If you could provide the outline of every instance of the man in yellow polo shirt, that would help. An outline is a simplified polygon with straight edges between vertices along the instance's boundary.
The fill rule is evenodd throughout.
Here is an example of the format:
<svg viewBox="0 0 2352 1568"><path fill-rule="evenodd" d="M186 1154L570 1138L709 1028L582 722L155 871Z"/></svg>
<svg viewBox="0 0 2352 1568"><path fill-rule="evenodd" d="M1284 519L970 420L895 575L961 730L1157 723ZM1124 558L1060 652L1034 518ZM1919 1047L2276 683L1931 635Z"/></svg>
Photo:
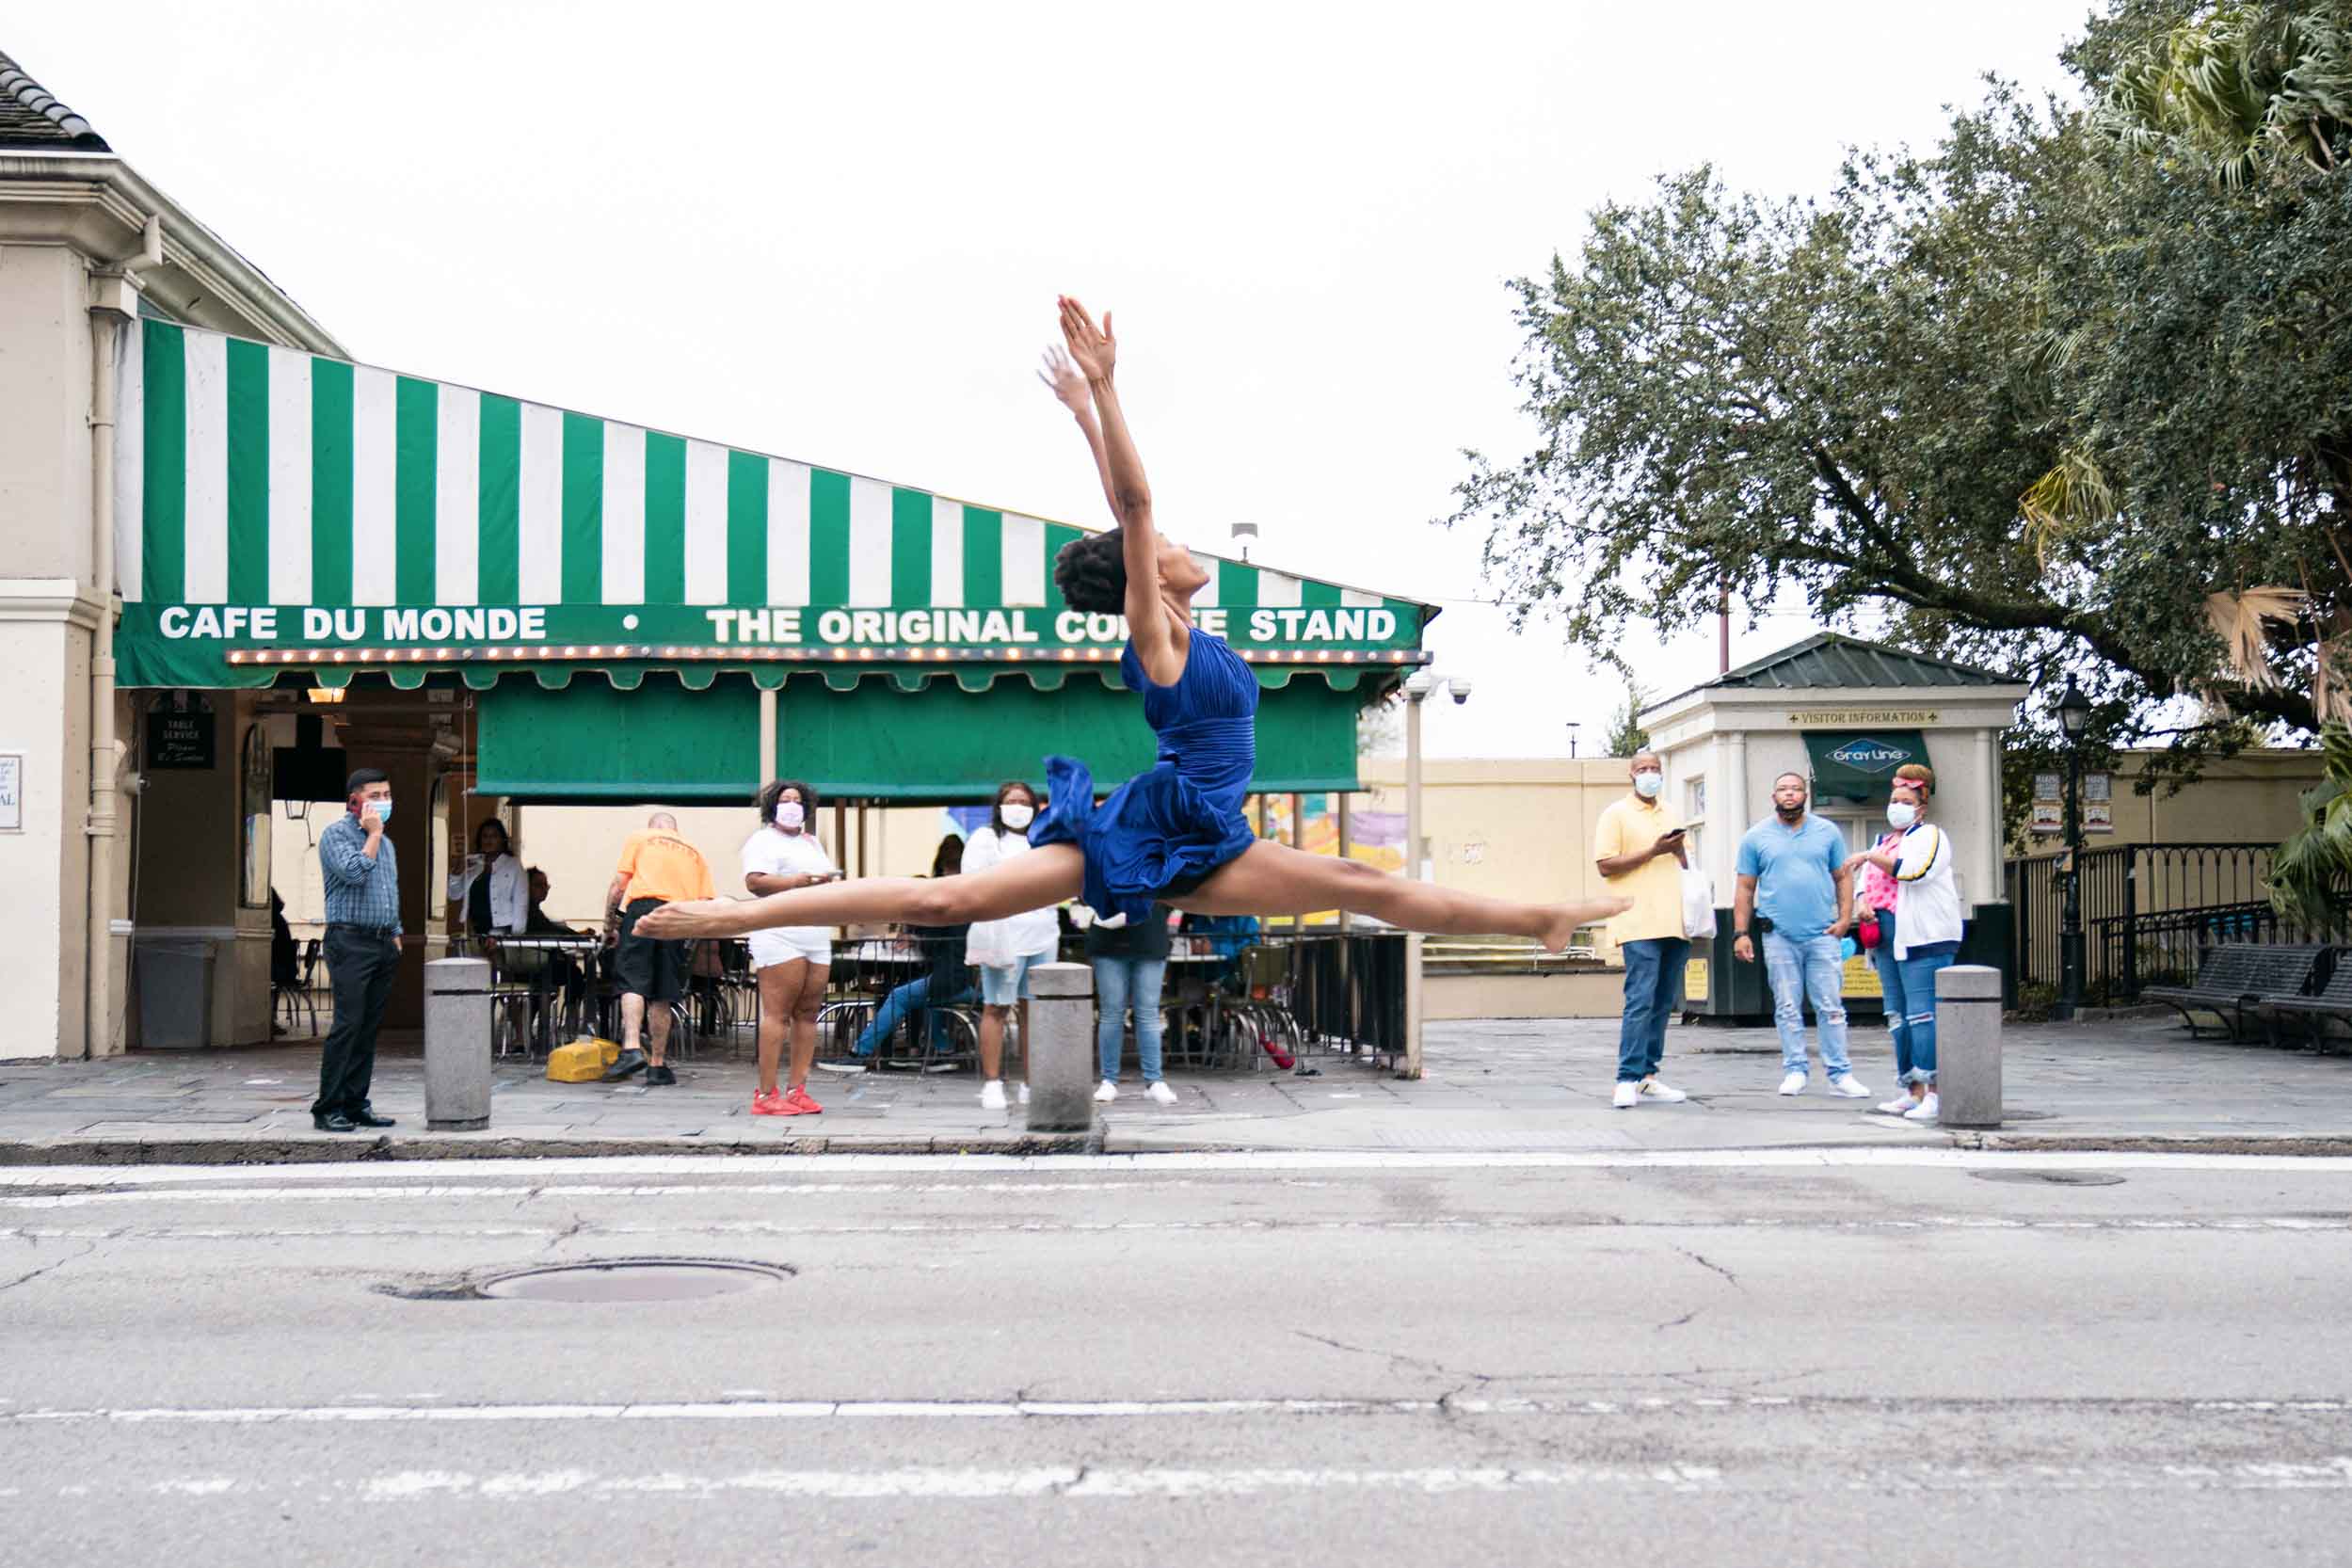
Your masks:
<svg viewBox="0 0 2352 1568"><path fill-rule="evenodd" d="M664 1060L674 1003L684 995L688 975L690 942L640 936L633 930L641 915L666 903L713 899L716 895L708 864L697 849L680 836L677 819L669 812L657 812L625 842L608 896L607 926L617 931L616 961L622 991L622 1051L602 1080L618 1082L644 1067L648 1085L674 1085L678 1080ZM649 1056L639 1049L641 1027L650 1045Z"/></svg>
<svg viewBox="0 0 2352 1568"><path fill-rule="evenodd" d="M1685 936L1680 872L1688 863L1685 827L1663 800L1663 764L1656 755L1642 752L1631 760L1631 792L1603 810L1595 828L1595 864L1609 893L1632 900L1631 907L1608 921L1608 933L1620 951L1625 975L1619 1060L1612 1105L1624 1110L1643 1101L1674 1103L1688 1096L1657 1080L1667 1026L1680 1002L1683 973L1690 944Z"/></svg>

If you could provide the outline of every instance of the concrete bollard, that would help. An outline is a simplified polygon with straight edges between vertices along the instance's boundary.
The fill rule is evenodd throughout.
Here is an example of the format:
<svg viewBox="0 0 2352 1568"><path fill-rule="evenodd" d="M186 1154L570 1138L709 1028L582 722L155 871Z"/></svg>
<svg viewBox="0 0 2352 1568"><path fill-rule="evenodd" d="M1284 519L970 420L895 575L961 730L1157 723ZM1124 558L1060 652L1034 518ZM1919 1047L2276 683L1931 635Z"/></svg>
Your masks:
<svg viewBox="0 0 2352 1568"><path fill-rule="evenodd" d="M1096 1052L1091 967L1085 964L1049 963L1036 966L1028 971L1033 996L1030 1010L1030 1034L1025 1043L1030 1096L1026 1128L1035 1132L1085 1132L1093 1127Z"/></svg>
<svg viewBox="0 0 2352 1568"><path fill-rule="evenodd" d="M1936 1032L1937 1086L1942 1126L1986 1128L2000 1127L2003 1113L2003 978L2000 969L1985 966L1955 965L1936 973Z"/></svg>
<svg viewBox="0 0 2352 1568"><path fill-rule="evenodd" d="M425 1124L430 1130L473 1130L488 1128L490 1112L492 1023L490 964L481 958L446 958L426 963L424 1048Z"/></svg>

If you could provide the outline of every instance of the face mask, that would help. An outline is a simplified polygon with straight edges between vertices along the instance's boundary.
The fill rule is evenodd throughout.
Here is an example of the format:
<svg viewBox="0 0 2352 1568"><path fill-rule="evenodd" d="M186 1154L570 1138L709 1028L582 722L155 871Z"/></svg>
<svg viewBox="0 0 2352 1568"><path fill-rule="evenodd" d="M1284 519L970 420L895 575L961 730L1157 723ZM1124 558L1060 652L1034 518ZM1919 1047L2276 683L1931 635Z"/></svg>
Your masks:
<svg viewBox="0 0 2352 1568"><path fill-rule="evenodd" d="M1000 808L1001 819L1007 827L1017 831L1024 830L1031 824L1034 814L1033 808L1026 804L1007 801Z"/></svg>
<svg viewBox="0 0 2352 1568"><path fill-rule="evenodd" d="M390 797L376 801L363 802L361 808L363 812L372 812L383 823L388 824L392 816L393 803Z"/></svg>
<svg viewBox="0 0 2352 1568"><path fill-rule="evenodd" d="M1909 828L1917 819L1917 808L1912 805L1898 802L1889 805L1886 815L1890 825L1898 829Z"/></svg>
<svg viewBox="0 0 2352 1568"><path fill-rule="evenodd" d="M1661 792L1663 786L1662 775L1656 773L1641 773L1634 776L1634 787L1638 794L1646 800L1655 798Z"/></svg>
<svg viewBox="0 0 2352 1568"><path fill-rule="evenodd" d="M789 833L798 831L805 824L806 814L803 807L799 802L784 801L776 808L775 820L778 827Z"/></svg>

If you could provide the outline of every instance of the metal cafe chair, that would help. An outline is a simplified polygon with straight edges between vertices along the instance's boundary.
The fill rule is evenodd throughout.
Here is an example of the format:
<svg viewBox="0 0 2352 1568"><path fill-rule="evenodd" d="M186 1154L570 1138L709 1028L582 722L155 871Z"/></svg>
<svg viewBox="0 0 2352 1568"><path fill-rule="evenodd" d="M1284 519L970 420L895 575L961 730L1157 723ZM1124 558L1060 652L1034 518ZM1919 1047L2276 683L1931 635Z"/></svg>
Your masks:
<svg viewBox="0 0 2352 1568"><path fill-rule="evenodd" d="M1230 1023L1226 1032L1230 1047L1253 1072L1258 1069L1262 1058L1279 1064L1286 1055L1294 1064L1304 1050L1304 1036L1287 1002L1293 977L1293 947L1288 944L1263 943L1245 948L1240 955L1240 995L1225 1001L1224 1011Z"/></svg>
<svg viewBox="0 0 2352 1568"><path fill-rule="evenodd" d="M491 965L491 999L493 1056L502 1057L509 1054L509 1048L528 1061L536 1052L534 1000L536 989L533 980L518 972L506 955L493 950L485 952Z"/></svg>

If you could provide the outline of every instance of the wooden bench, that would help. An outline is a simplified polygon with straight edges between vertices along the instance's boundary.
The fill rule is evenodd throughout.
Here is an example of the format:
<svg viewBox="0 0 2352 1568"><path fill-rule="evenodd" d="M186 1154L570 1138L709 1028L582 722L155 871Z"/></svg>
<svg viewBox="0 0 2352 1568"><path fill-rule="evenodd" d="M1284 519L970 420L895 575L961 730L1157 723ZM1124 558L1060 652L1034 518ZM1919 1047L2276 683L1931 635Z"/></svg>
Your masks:
<svg viewBox="0 0 2352 1568"><path fill-rule="evenodd" d="M2327 1028L2331 1019L2352 1024L2352 949L2338 949L2333 952L2333 967L2323 986L2313 995L2273 999L2264 1002L2260 1010L2272 1044L2285 1044L2280 1037L2281 1024L2290 1025L2314 1048L2346 1044L2346 1036L2330 1034Z"/></svg>
<svg viewBox="0 0 2352 1568"><path fill-rule="evenodd" d="M2211 1015L2233 1042L2243 1040L2249 1018L2260 1025L2262 1006L2303 999L2309 991L2315 968L2328 948L2318 944L2223 944L2213 949L2201 965L2195 984L2184 987L2151 987L2142 993L2145 1000L2180 1010L2194 1038L2201 1036L2199 1015Z"/></svg>

